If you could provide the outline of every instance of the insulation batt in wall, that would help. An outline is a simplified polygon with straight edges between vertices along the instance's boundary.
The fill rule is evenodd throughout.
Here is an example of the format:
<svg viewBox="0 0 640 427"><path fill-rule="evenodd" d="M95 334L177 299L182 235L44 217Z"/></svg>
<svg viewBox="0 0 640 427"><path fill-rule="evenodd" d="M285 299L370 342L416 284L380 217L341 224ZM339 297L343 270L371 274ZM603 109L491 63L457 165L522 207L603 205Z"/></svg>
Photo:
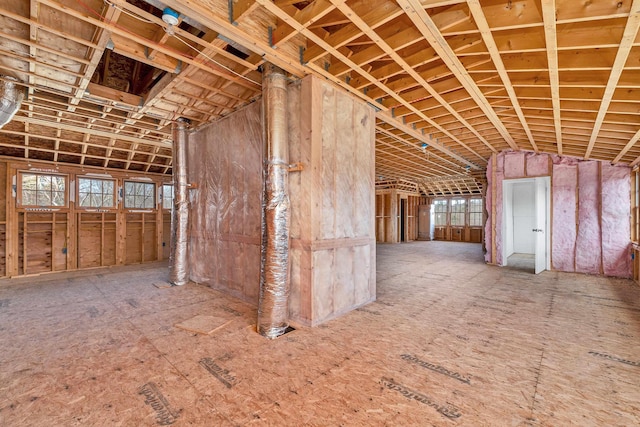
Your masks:
<svg viewBox="0 0 640 427"><path fill-rule="evenodd" d="M578 162L578 229L576 245L576 271L587 273L596 274L600 273L602 259L601 246L601 237L600 218L597 214L600 210L600 190L599 186L600 182L598 174L599 162L592 161Z"/></svg>
<svg viewBox="0 0 640 427"><path fill-rule="evenodd" d="M572 159L566 158L566 160L554 165L552 181L553 194L552 201L554 214L552 221L553 238L552 242L553 264L554 268L563 271L575 271L575 256L577 235L576 216L575 208L577 205L577 197L576 193L577 183L577 162Z"/></svg>
<svg viewBox="0 0 640 427"><path fill-rule="evenodd" d="M290 319L300 324L316 325L346 313L375 299L375 189L374 185L375 111L364 102L315 77L309 76L287 87L289 154L290 163L301 162L303 170L290 173L288 182L291 205L290 237L290 272L291 276L289 310ZM258 303L260 275L260 256L263 147L260 103L255 103L191 134L188 147L189 181L195 186L190 191L191 215L191 279L221 290L253 303Z"/></svg>
<svg viewBox="0 0 640 427"><path fill-rule="evenodd" d="M223 290L239 298L254 303L258 302L259 289L262 179L262 131L260 103L254 103L225 118L193 132L190 136L188 147L189 181L195 188L190 190L191 241L190 246L191 280Z"/></svg>
<svg viewBox="0 0 640 427"><path fill-rule="evenodd" d="M291 288L290 311L292 320L303 324L316 325L375 300L375 197L374 176L375 118L373 109L357 98L319 79L309 76L289 86L289 99L290 161L305 164L303 171L290 174L291 223Z"/></svg>
<svg viewBox="0 0 640 427"><path fill-rule="evenodd" d="M631 277L630 206L630 167L591 160L584 160L554 155L506 151L492 157L487 169L488 188L486 201L489 214L485 229L487 252L484 259L490 263L502 264L503 258L502 231L502 180L551 175L552 222L551 239L551 260L553 269L563 271L605 275L626 278ZM491 207L495 198L495 224L492 224ZM492 244L496 248L494 261L492 257Z"/></svg>
<svg viewBox="0 0 640 427"><path fill-rule="evenodd" d="M630 188L629 170L627 168L617 167L603 162L601 171L602 179L602 186L601 190L602 198L602 219L601 223L602 235L602 253L604 274L610 276L629 277L631 270L631 262L629 258L630 214L630 204L629 200Z"/></svg>

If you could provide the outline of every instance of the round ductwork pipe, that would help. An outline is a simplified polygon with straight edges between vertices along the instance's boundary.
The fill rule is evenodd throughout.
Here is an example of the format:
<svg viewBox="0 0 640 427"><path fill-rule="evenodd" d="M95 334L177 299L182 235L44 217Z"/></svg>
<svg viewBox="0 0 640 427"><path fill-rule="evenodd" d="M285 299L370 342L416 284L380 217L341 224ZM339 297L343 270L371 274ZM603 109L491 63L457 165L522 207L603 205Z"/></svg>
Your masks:
<svg viewBox="0 0 640 427"><path fill-rule="evenodd" d="M18 80L12 77L6 76L0 76L0 129L6 124L9 123L19 109L23 100L24 96L23 90L17 85Z"/></svg>

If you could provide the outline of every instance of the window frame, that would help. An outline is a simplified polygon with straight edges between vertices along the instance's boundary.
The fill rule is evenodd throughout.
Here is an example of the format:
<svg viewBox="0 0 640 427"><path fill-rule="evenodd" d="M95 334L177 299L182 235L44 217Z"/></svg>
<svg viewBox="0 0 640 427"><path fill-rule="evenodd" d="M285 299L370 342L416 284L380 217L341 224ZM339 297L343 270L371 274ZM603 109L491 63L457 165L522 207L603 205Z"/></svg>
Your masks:
<svg viewBox="0 0 640 427"><path fill-rule="evenodd" d="M116 178L98 177L83 175L76 175L76 198L75 205L76 209L85 210L118 210L118 187ZM109 207L101 206L82 206L80 203L81 192L80 189L80 180L87 179L91 180L113 182L113 205ZM104 198L105 193L102 193Z"/></svg>
<svg viewBox="0 0 640 427"><path fill-rule="evenodd" d="M469 218L468 219L468 226L474 228L482 227L484 224L484 199L481 197L470 197L468 200L468 210L467 208ZM480 225L472 225L471 219L473 214L480 214ZM480 211L471 210L472 203L475 199L480 201Z"/></svg>
<svg viewBox="0 0 640 427"><path fill-rule="evenodd" d="M449 199L436 199L433 201L434 209L434 227L449 227ZM444 224L438 224L438 214L444 214ZM444 211L437 211L437 206L441 206L444 205Z"/></svg>
<svg viewBox="0 0 640 427"><path fill-rule="evenodd" d="M467 220L468 204L466 198L455 197L457 198L451 198L449 204L450 208L449 225L452 227L467 227ZM459 223L454 224L454 214L456 218L461 216L462 222L461 224ZM458 207L462 205L462 210L454 210L454 207Z"/></svg>
<svg viewBox="0 0 640 427"><path fill-rule="evenodd" d="M143 210L147 211L158 210L158 201L157 197L158 193L158 186L156 182L150 181L146 181L131 179L125 179L122 183L122 207L127 210L134 211L134 210L139 211ZM127 206L127 184L131 184L144 185L148 185L153 187L153 193L149 199L152 203L152 207L146 207ZM134 199L136 196L134 193ZM145 198L148 196L144 196Z"/></svg>
<svg viewBox="0 0 640 427"><path fill-rule="evenodd" d="M161 186L161 192L162 190L161 197L162 195L161 204L161 209L169 211L173 209L175 194L174 189L174 184L172 183L162 183ZM166 198L165 187L170 187L171 189L171 204L169 207L165 207L165 202Z"/></svg>
<svg viewBox="0 0 640 427"><path fill-rule="evenodd" d="M16 178L17 182L16 195L16 208L29 210L33 209L42 210L53 210L68 209L69 205L70 193L69 188L70 178L69 174L62 173L55 171L43 171L21 170L17 172ZM64 180L64 191L62 192L64 196L64 203L61 205L51 205L29 204L24 203L24 175L32 175L36 176L36 187L37 185L37 176L62 177ZM36 195L36 202L37 200L38 188L35 189Z"/></svg>

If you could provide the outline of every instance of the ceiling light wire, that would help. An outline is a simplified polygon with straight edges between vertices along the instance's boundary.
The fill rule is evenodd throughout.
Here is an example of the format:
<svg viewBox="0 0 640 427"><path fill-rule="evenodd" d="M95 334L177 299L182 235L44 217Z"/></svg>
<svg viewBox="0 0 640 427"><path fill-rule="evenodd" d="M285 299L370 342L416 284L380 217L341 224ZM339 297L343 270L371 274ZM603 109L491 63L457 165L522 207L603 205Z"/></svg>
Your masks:
<svg viewBox="0 0 640 427"><path fill-rule="evenodd" d="M144 23L147 23L154 24L154 22L150 20L131 12L124 8L116 4L110 0L104 0L104 3L118 10L127 15Z"/></svg>
<svg viewBox="0 0 640 427"><path fill-rule="evenodd" d="M202 51L199 50L175 33L173 34L170 33L166 27L165 30L169 34L177 39L184 44L197 52L206 58L210 61L228 71L260 87L262 83L257 82L250 78L217 61Z"/></svg>
<svg viewBox="0 0 640 427"><path fill-rule="evenodd" d="M219 66L237 76L261 87L261 83L254 80L236 71L214 59L202 51L192 45L175 33L172 25L167 24L167 26L162 28L167 34L174 37L187 46L206 58L213 63ZM109 0L104 0L104 3L119 10L124 13L144 23L154 24L159 25L154 22L131 12Z"/></svg>

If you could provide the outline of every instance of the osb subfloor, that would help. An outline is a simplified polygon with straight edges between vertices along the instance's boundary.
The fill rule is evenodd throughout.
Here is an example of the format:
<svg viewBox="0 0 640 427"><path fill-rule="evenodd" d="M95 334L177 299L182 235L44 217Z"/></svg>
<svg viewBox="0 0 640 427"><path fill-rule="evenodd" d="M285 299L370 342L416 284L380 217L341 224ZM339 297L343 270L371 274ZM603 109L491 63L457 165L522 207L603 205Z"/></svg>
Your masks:
<svg viewBox="0 0 640 427"><path fill-rule="evenodd" d="M479 245L447 242L417 242L378 246L378 301L317 328L300 328L272 342L254 333L255 307L196 284L162 289L156 285L166 279L166 266L157 264L0 282L0 426L138 426L163 424L208 426L249 425L288 426L640 426L640 289L630 281L551 272L539 275L484 265ZM209 335L186 331L174 326L198 315L209 315L232 321Z"/></svg>
<svg viewBox="0 0 640 427"><path fill-rule="evenodd" d="M521 270L524 272L535 273L535 255L533 254L515 253L508 257L507 261L507 265L509 269L514 269Z"/></svg>

